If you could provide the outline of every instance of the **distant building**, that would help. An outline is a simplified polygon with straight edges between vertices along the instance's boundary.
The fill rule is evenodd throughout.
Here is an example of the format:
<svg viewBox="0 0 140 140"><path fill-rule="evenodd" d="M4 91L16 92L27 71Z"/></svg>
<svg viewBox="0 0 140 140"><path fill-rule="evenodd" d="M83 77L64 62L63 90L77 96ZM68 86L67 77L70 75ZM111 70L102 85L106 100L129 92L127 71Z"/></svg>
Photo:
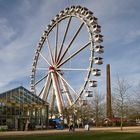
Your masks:
<svg viewBox="0 0 140 140"><path fill-rule="evenodd" d="M36 129L41 128L39 129L47 128L48 122L48 103L41 99L39 97L32 93L28 90L21 86L16 88L0 94L0 129L4 128L5 130L6 128L9 130L29 130Z"/></svg>

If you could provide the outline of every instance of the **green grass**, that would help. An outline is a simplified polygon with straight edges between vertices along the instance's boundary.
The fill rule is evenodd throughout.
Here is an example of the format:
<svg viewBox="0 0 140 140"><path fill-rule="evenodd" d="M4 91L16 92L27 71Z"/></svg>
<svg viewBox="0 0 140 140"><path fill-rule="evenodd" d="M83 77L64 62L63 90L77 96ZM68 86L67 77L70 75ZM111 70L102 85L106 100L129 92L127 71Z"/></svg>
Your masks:
<svg viewBox="0 0 140 140"><path fill-rule="evenodd" d="M140 140L140 133L129 133L113 132L75 132L73 133L57 134L50 134L42 136L27 136L6 138L0 138L0 139L5 140Z"/></svg>

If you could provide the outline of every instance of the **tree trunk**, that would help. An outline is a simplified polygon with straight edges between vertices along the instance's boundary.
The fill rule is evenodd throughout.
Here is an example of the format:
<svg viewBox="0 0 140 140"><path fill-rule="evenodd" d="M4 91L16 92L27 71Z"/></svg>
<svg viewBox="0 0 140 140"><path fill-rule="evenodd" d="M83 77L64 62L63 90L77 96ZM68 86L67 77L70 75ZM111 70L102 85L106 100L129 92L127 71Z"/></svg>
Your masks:
<svg viewBox="0 0 140 140"><path fill-rule="evenodd" d="M120 121L121 132L123 129L123 104L122 102L121 111L121 123Z"/></svg>

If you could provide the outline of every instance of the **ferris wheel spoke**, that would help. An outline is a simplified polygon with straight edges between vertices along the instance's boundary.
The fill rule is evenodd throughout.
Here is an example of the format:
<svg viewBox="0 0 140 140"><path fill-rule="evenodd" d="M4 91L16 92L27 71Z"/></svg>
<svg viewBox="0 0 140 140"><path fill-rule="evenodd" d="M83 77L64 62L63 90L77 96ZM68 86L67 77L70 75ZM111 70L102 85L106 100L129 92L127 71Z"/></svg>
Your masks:
<svg viewBox="0 0 140 140"><path fill-rule="evenodd" d="M38 70L48 71L50 69L47 67L39 67L35 69Z"/></svg>
<svg viewBox="0 0 140 140"><path fill-rule="evenodd" d="M35 83L35 86L38 84L48 76L48 74L46 75L39 80Z"/></svg>
<svg viewBox="0 0 140 140"><path fill-rule="evenodd" d="M48 36L46 39L47 41L48 46L47 44L49 51L50 57L52 61L52 65L54 62L53 53L52 52L49 40Z"/></svg>
<svg viewBox="0 0 140 140"><path fill-rule="evenodd" d="M59 28L58 24L59 26L58 22L56 25L56 29L55 42L55 61L56 63L57 55L58 43L58 32Z"/></svg>
<svg viewBox="0 0 140 140"><path fill-rule="evenodd" d="M60 49L57 60L61 59L60 58L60 57L63 47L67 34L67 33L69 29L70 24L72 17L73 16L71 16L68 21L66 29L64 35Z"/></svg>
<svg viewBox="0 0 140 140"><path fill-rule="evenodd" d="M50 109L52 113L54 108L55 98L56 98L54 89L52 87L52 89L51 93L52 91L51 95L50 104Z"/></svg>
<svg viewBox="0 0 140 140"><path fill-rule="evenodd" d="M86 69L76 68L62 68L58 69L58 70L62 71L60 70L65 71L88 71L90 69Z"/></svg>
<svg viewBox="0 0 140 140"><path fill-rule="evenodd" d="M72 105L73 101L73 99L69 91L68 87L64 81L60 78L60 82L61 81L64 92L65 93L70 106Z"/></svg>
<svg viewBox="0 0 140 140"><path fill-rule="evenodd" d="M52 87L52 80L51 78L48 84L48 87L47 87L44 95L43 98L45 101L48 101L48 97L50 93L51 92L49 92Z"/></svg>
<svg viewBox="0 0 140 140"><path fill-rule="evenodd" d="M62 66L64 64L68 61L79 53L83 50L92 43L90 42L88 43L84 46L82 47L77 51L71 55L66 59L58 65L58 67Z"/></svg>
<svg viewBox="0 0 140 140"><path fill-rule="evenodd" d="M51 74L52 81L53 87L55 91L56 101L58 108L58 109L61 115L62 111L63 113L64 101L62 96L61 87L60 89L59 79L58 75L54 72L49 73Z"/></svg>
<svg viewBox="0 0 140 140"><path fill-rule="evenodd" d="M72 87L61 75L62 74L60 74L57 72L56 72L59 76L67 85L77 96L78 94Z"/></svg>
<svg viewBox="0 0 140 140"><path fill-rule="evenodd" d="M44 89L44 87L43 87L40 92L38 96L39 97L40 97Z"/></svg>
<svg viewBox="0 0 140 140"><path fill-rule="evenodd" d="M41 52L39 52L40 56L46 61L49 66L51 66L51 65L47 59L43 56Z"/></svg>
<svg viewBox="0 0 140 140"><path fill-rule="evenodd" d="M75 105L75 104L80 98L83 92L82 90L81 94L78 95L76 99L71 106L71 107Z"/></svg>
<svg viewBox="0 0 140 140"><path fill-rule="evenodd" d="M50 75L49 73L45 83L44 88L42 92L43 99L46 100L48 97L49 91L51 87L52 83L52 80Z"/></svg>
<svg viewBox="0 0 140 140"><path fill-rule="evenodd" d="M84 24L84 22L83 22L78 29L72 38L72 39L69 44L67 48L65 50L62 56L58 61L58 64L62 61L67 52L71 46L73 42L82 28Z"/></svg>

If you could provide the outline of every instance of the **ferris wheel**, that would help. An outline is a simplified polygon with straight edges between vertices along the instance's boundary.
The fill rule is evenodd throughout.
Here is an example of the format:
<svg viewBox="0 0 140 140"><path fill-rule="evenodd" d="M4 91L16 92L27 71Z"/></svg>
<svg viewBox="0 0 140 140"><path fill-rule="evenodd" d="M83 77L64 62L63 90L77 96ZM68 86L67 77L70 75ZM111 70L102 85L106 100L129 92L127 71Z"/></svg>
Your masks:
<svg viewBox="0 0 140 140"><path fill-rule="evenodd" d="M97 19L91 11L84 7L78 6L70 6L72 7L66 8L57 15L51 21L47 28L43 33L38 44L33 61L31 75L31 91L38 96L49 103L50 111L57 107L58 113L62 114L65 108L74 106L83 96L91 97L92 96L90 88L97 86L97 82L94 77L101 75L101 70L97 67L103 63L103 59L100 55L104 52L104 48L101 44L103 41L103 37L100 33L101 31L101 27L102 26L98 25ZM95 64L95 68L93 68L93 64Z"/></svg>

